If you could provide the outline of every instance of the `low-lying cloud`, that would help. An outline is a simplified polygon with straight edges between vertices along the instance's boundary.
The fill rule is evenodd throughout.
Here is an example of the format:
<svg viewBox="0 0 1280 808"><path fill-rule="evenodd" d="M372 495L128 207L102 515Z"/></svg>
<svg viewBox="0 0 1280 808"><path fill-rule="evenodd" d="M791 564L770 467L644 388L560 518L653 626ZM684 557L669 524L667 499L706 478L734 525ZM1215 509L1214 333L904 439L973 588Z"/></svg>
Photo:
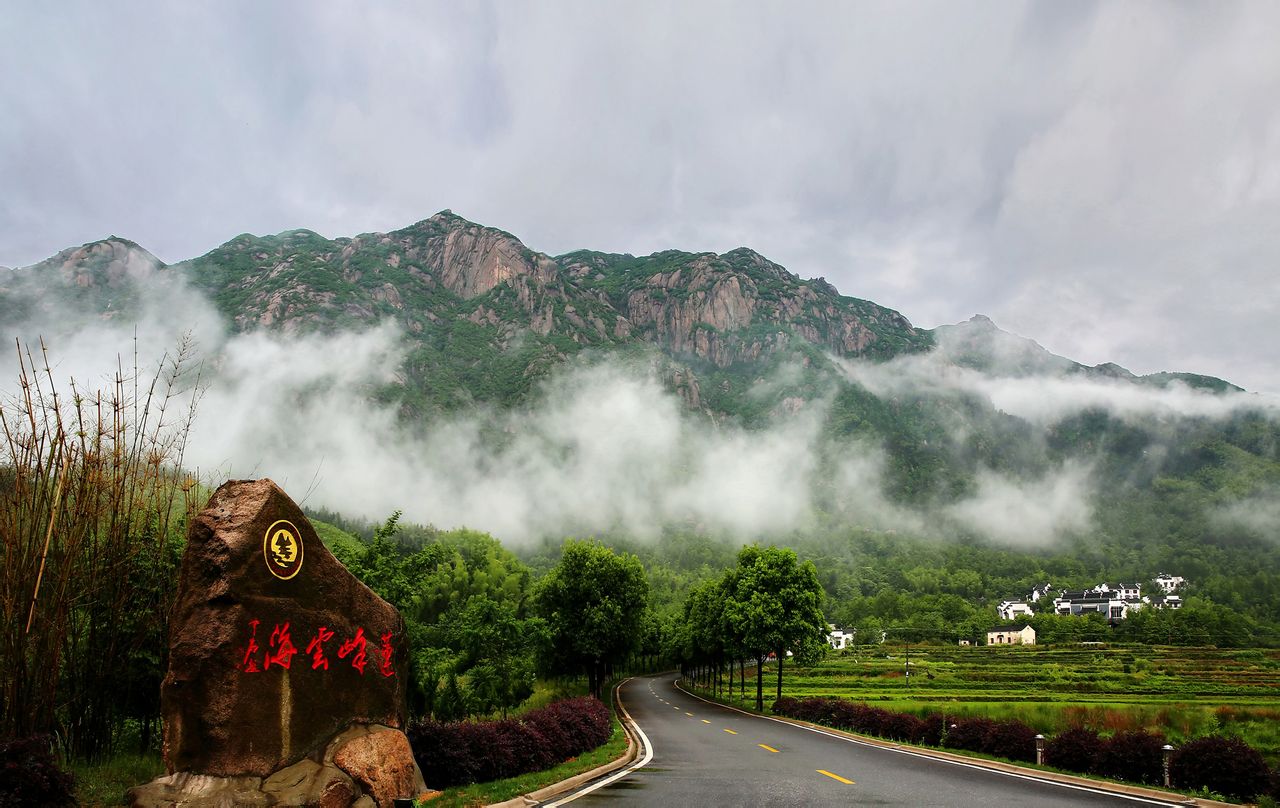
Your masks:
<svg viewBox="0 0 1280 808"><path fill-rule="evenodd" d="M1079 375L1017 375L998 371L987 373L949 363L940 351L917 355L905 355L883 363L839 359L838 364L846 376L881 397L909 394L969 394L991 402L993 408L1043 427L1087 410L1103 410L1121 419L1160 417L1186 417L1223 418L1245 409L1260 410L1280 416L1280 398L1264 394L1235 392L1214 393L1194 388L1174 379L1165 386L1144 385L1120 379Z"/></svg>
<svg viewBox="0 0 1280 808"><path fill-rule="evenodd" d="M57 377L91 386L114 371L119 355L128 368L136 341L144 372L188 330L196 334L206 384L185 461L213 484L229 477L272 477L305 504L377 520L400 508L409 519L446 528L468 525L517 544L545 536L619 533L650 538L671 525L742 540L775 539L812 526L823 513L854 527L938 537L973 533L1009 545L1036 546L1090 530L1094 485L1091 467L1084 463L1049 464L1030 477L979 469L970 494L955 501L908 507L885 494L889 460L883 447L865 439L833 440L825 428L830 402L824 398L781 409L771 425L757 430L692 414L664 384L654 364L601 357L570 361L551 373L524 406L509 410L479 407L420 423L406 422L394 404L377 404L373 392L401 380L405 348L402 331L391 322L362 332L292 335L263 331L231 335L211 305L172 274L161 282L153 278L137 318L80 323L72 316L45 316L7 328L8 336L48 338ZM935 354L880 363L842 362L845 374L880 397L909 392L964 392L988 398L1000 410L1043 425L1074 411L1099 407L1123 415L1162 413L1218 417L1258 397L1206 394L1176 386L1160 390L1082 378L988 376L946 364ZM7 357L0 365L4 388L15 379L15 364Z"/></svg>

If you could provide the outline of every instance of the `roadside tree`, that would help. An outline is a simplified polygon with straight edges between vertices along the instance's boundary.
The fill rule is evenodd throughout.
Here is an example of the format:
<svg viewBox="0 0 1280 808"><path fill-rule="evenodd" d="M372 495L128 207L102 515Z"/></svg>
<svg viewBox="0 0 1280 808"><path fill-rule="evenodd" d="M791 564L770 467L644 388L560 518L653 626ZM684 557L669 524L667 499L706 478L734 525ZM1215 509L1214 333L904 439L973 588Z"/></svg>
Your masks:
<svg viewBox="0 0 1280 808"><path fill-rule="evenodd" d="M543 665L549 673L586 674L591 694L599 699L605 676L613 665L623 661L638 648L642 635L649 588L641 562L632 554L617 554L598 542L569 540L565 543L560 561L540 582L535 595L535 609L546 622L550 641Z"/></svg>

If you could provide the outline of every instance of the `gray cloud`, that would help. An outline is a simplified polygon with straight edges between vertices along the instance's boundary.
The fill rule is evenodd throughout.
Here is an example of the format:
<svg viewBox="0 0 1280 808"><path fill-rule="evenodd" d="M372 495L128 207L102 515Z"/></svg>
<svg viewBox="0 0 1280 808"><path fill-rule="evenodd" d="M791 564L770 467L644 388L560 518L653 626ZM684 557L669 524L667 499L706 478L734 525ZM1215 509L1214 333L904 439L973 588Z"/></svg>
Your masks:
<svg viewBox="0 0 1280 808"><path fill-rule="evenodd" d="M0 56L0 263L19 266L111 232L133 238L171 262L201 253L238 233L309 227L333 236L401 226L445 207L519 234L531 247L554 253L584 246L637 253L672 247L721 250L749 244L804 276L824 275L846 293L891 305L926 327L983 312L1061 354L1092 364L1114 360L1136 371L1187 370L1218 375L1254 390L1280 392L1280 360L1273 348L1279 319L1280 191L1280 7L1264 3L1170 6L1166 4L810 4L803 11L713 3L671 3L658 8L592 4L255 4L200 6L62 4L55 8L3 2L9 45Z"/></svg>
<svg viewBox="0 0 1280 808"><path fill-rule="evenodd" d="M1070 466L1026 482L983 473L972 497L942 508L909 508L885 496L886 455L877 444L855 441L832 444L824 429L829 402L821 398L782 408L768 427L749 431L731 423L713 424L689 411L662 383L655 362L583 359L558 368L525 407L507 411L482 409L418 424L405 424L393 406L376 405L369 392L399 377L406 347L398 327L389 322L368 331L303 336L264 332L230 335L213 307L178 276L139 260L126 262L143 295L136 316L87 321L75 306L51 303L33 319L13 327L27 341L43 336L49 346L55 380L65 391L71 378L85 394L104 384L119 365L130 374L136 352L143 389L164 353L190 331L203 354L203 390L184 459L209 484L236 477L271 477L307 503L374 520L401 508L408 518L445 527L470 526L517 544L543 536L619 532L646 539L673 525L740 540L776 537L811 526L820 510L836 514L851 526L941 538L965 531L1010 544L1045 544L1084 527L1091 513L1086 470ZM16 378L15 359L0 357L0 400L7 401ZM783 366L763 387L785 384L797 371Z"/></svg>
<svg viewBox="0 0 1280 808"><path fill-rule="evenodd" d="M1187 417L1222 418L1243 410L1261 411L1280 419L1280 396L1241 392L1211 393L1174 382L1165 387L1146 386L1128 381L1078 375L1014 375L1000 372L984 373L950 364L939 350L922 355L902 356L883 363L834 359L845 375L882 398L904 393L946 394L963 392L989 402L998 410L1044 427L1064 418L1090 409L1103 410L1122 419L1140 420L1150 418Z"/></svg>

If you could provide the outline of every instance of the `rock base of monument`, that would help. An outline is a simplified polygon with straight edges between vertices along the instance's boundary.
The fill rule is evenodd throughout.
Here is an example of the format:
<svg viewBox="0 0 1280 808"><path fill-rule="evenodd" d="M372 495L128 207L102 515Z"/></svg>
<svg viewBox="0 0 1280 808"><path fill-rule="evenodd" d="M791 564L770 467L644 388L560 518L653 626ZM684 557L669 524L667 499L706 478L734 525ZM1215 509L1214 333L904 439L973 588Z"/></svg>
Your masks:
<svg viewBox="0 0 1280 808"><path fill-rule="evenodd" d="M418 797L429 793L405 735L398 730L381 725L357 724L336 736L318 753L264 777L250 776L226 777L187 772L175 772L129 790L128 801L133 808L221 808L225 806L277 806L335 808L391 808L394 799Z"/></svg>

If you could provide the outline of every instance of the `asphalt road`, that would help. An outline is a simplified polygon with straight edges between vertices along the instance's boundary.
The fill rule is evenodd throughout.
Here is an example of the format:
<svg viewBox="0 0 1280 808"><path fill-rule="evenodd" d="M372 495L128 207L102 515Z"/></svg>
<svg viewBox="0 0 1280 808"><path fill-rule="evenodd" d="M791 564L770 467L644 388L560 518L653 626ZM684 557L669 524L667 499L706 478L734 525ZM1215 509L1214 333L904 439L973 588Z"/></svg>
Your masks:
<svg viewBox="0 0 1280 808"><path fill-rule="evenodd" d="M1166 803L1070 787L1032 778L1009 775L861 743L766 718L744 714L694 698L674 687L674 674L632 679L621 687L622 703L648 739L653 759L627 775L590 791L567 795L549 805L573 804L575 808L621 804L675 808L682 806L796 806L863 805L926 807L1014 806L1036 808L1075 806L1160 806Z"/></svg>

